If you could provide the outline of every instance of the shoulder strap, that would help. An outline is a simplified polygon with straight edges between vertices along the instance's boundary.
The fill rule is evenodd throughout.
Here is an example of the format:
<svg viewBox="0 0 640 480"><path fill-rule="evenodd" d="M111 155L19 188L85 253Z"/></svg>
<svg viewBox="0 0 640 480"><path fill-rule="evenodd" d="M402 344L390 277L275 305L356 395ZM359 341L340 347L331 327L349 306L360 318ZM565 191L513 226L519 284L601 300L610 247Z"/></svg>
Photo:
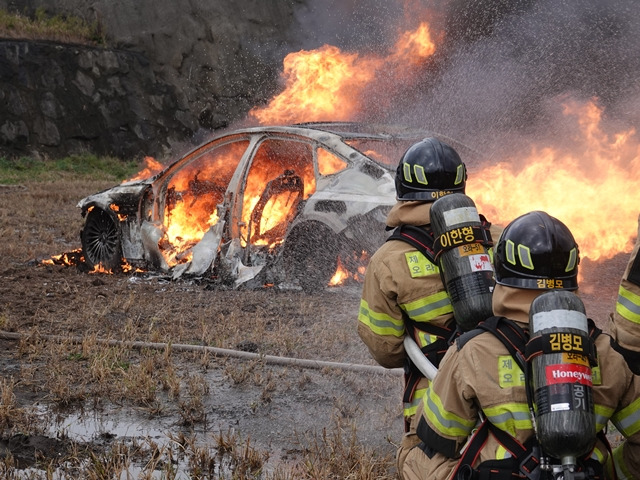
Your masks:
<svg viewBox="0 0 640 480"><path fill-rule="evenodd" d="M526 373L527 367L524 353L528 339L528 334L513 321L504 317L493 316L479 323L475 329L461 335L456 341L459 350L472 338L486 331L491 333L503 343L522 370Z"/></svg>
<svg viewBox="0 0 640 480"><path fill-rule="evenodd" d="M433 263L437 265L434 250L434 239L431 229L427 229L412 225L401 225L395 229L391 235L386 240L402 240L418 249L422 253Z"/></svg>

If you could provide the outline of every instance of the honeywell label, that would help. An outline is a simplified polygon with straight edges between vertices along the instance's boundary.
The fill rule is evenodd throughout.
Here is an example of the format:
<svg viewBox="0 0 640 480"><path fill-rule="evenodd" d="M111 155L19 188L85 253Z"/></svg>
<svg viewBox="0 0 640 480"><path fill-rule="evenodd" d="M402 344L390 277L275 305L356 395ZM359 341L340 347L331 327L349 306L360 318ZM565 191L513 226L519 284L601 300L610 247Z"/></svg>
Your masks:
<svg viewBox="0 0 640 480"><path fill-rule="evenodd" d="M577 383L588 386L592 386L592 374L591 369L587 366L576 364L554 364L545 367L546 383L549 385L561 383Z"/></svg>

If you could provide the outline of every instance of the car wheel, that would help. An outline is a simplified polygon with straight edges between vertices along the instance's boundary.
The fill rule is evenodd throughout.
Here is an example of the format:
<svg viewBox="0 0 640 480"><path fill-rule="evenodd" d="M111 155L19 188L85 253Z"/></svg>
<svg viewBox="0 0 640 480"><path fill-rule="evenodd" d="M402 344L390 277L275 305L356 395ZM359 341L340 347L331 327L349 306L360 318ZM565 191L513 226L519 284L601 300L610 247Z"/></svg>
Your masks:
<svg viewBox="0 0 640 480"><path fill-rule="evenodd" d="M84 228L81 233L81 240L85 261L93 266L100 264L107 269L114 270L120 267L121 263L121 245L120 232L118 226L112 217L107 213L100 209L94 208L87 217Z"/></svg>
<svg viewBox="0 0 640 480"><path fill-rule="evenodd" d="M304 292L311 293L323 290L327 285L336 271L340 246L338 238L331 229L319 222L310 221L295 226L286 238L283 253L284 271L288 281L296 281Z"/></svg>

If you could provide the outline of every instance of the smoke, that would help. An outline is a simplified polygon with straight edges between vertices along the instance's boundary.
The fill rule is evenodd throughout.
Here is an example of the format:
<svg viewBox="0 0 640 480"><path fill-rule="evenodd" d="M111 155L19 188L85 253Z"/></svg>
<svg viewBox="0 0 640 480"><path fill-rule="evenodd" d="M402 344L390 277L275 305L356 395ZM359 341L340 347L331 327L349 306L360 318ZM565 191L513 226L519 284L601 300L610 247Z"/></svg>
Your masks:
<svg viewBox="0 0 640 480"><path fill-rule="evenodd" d="M326 44L333 45L348 51L356 51L364 53L385 48L396 33L395 29L402 14L403 9L401 0L319 0L307 2L297 10L296 18L300 27L300 33L302 48L312 50Z"/></svg>
<svg viewBox="0 0 640 480"><path fill-rule="evenodd" d="M452 136L491 152L529 144L531 140L557 142L569 127L561 111L561 104L569 99L594 100L604 109L606 120L613 127L636 124L640 91L636 80L640 71L640 27L640 15L632 0L605 2L594 0L568 1L543 0L512 3L488 18L480 16L470 19L460 15L465 9L453 8L454 18L448 17L447 41L434 78L425 78L425 92L416 98L406 97L415 108L407 108L404 116L407 121L429 125L447 132ZM486 1L467 2L471 11L484 7L491 8L505 3Z"/></svg>
<svg viewBox="0 0 640 480"><path fill-rule="evenodd" d="M375 95L393 95L392 107L383 112L371 112L376 120L400 123L426 128L455 138L490 156L501 157L532 142L557 142L570 138L572 127L563 116L561 106L568 99L593 100L604 109L603 121L613 129L638 125L640 100L640 10L634 0L536 0L362 1L326 0L312 3L317 7L300 10L298 20L305 26L310 49L327 42L348 50L373 51L383 49L392 43L399 30L414 28L417 19L427 19L435 32L440 32L437 52L410 88L372 92L371 104L376 104Z"/></svg>

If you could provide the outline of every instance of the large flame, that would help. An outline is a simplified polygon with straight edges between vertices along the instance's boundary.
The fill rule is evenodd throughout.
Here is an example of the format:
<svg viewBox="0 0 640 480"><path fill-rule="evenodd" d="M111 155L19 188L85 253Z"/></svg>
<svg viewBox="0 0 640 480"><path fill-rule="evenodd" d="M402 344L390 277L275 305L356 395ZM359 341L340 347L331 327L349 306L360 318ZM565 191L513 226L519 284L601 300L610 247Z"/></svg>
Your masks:
<svg viewBox="0 0 640 480"><path fill-rule="evenodd" d="M493 222L504 225L518 216L532 210L543 210L564 222L570 229L578 242L582 256L593 260L606 259L632 249L640 206L640 145L634 128L606 133L602 124L603 110L595 100L584 102L569 99L562 107L567 121L576 123L579 137L571 142L571 149L532 144L527 158L516 158L483 168L479 171L470 173L467 193L474 199L478 206Z"/></svg>
<svg viewBox="0 0 640 480"><path fill-rule="evenodd" d="M312 51L301 51L289 54L284 58L282 77L284 88L282 92L274 97L265 108L253 108L249 114L263 124L329 120L340 121L352 120L361 112L367 87L375 82L380 75L397 80L411 78L411 72L435 52L436 45L432 42L428 23L423 22L417 29L403 33L388 56L366 55L344 52L334 46L327 45Z"/></svg>

